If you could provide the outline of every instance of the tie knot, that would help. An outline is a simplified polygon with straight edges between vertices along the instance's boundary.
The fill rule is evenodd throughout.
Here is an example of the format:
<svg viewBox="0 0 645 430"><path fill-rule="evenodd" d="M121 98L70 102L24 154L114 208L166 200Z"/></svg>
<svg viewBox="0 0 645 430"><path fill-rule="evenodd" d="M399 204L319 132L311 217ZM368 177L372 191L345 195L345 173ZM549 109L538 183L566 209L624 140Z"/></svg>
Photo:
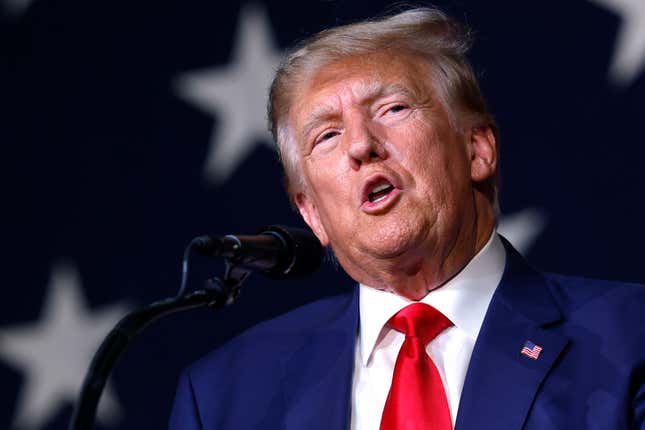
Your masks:
<svg viewBox="0 0 645 430"><path fill-rule="evenodd" d="M453 325L451 321L435 308L424 303L414 303L407 306L395 314L389 321L390 326L396 330L406 334L406 336L417 337L425 344L429 343L440 333L447 328Z"/></svg>

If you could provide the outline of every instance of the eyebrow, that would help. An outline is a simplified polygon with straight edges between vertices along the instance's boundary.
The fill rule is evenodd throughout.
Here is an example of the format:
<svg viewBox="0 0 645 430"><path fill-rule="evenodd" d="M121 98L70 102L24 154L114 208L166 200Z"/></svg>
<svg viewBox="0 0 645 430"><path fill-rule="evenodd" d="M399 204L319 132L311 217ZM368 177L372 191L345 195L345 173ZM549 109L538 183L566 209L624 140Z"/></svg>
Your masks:
<svg viewBox="0 0 645 430"><path fill-rule="evenodd" d="M379 98L388 96L399 93L410 99L414 98L415 93L405 86L397 83L385 85L379 82L375 82L362 85L356 90L357 97L362 103L367 102L371 102ZM302 138L305 139L313 129L317 127L320 123L327 121L337 115L337 108L330 104L322 104L315 107L308 116L309 118L303 127Z"/></svg>
<svg viewBox="0 0 645 430"><path fill-rule="evenodd" d="M308 116L310 116L304 127L301 135L303 139L306 139L310 132L320 124L334 117L337 113L337 109L330 105L317 105Z"/></svg>

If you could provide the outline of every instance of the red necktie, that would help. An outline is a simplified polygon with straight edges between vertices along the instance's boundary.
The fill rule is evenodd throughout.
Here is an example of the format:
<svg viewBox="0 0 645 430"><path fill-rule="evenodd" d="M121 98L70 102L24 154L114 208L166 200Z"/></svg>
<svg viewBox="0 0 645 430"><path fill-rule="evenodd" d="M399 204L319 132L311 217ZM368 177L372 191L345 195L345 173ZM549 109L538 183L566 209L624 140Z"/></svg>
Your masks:
<svg viewBox="0 0 645 430"><path fill-rule="evenodd" d="M393 316L389 321L390 326L406 335L395 365L392 383L385 405L379 430L451 430L452 426L450 413L444 388L438 370L426 352L426 345L445 329L453 324L445 316L434 308L424 303L415 303L406 307Z"/></svg>

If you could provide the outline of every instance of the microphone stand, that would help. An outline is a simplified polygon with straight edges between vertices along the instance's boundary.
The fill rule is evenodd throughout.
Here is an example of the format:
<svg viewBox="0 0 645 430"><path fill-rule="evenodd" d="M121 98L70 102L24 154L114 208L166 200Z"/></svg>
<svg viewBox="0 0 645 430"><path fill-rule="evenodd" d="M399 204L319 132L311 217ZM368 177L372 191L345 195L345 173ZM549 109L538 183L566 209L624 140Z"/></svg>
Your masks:
<svg viewBox="0 0 645 430"><path fill-rule="evenodd" d="M242 282L246 279L250 271L237 266L227 258L224 278L214 278L210 279L206 288L171 298L161 300L128 314L120 320L106 337L97 351L87 371L81 390L79 400L76 406L70 423L69 430L88 430L93 428L94 421L99 400L108 378L113 368L121 355L126 349L132 339L150 323L167 315L204 306L215 309L232 304L238 296Z"/></svg>

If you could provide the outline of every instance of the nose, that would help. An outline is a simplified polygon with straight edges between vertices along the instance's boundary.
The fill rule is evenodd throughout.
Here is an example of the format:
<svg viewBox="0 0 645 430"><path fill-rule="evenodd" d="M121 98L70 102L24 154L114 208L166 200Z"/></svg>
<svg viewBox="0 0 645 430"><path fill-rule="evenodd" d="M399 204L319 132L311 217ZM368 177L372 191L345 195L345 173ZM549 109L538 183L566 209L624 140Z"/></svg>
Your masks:
<svg viewBox="0 0 645 430"><path fill-rule="evenodd" d="M352 169L358 170L364 163L378 161L386 158L386 152L382 141L377 134L376 127L364 119L358 119L346 128L347 146L347 153Z"/></svg>

